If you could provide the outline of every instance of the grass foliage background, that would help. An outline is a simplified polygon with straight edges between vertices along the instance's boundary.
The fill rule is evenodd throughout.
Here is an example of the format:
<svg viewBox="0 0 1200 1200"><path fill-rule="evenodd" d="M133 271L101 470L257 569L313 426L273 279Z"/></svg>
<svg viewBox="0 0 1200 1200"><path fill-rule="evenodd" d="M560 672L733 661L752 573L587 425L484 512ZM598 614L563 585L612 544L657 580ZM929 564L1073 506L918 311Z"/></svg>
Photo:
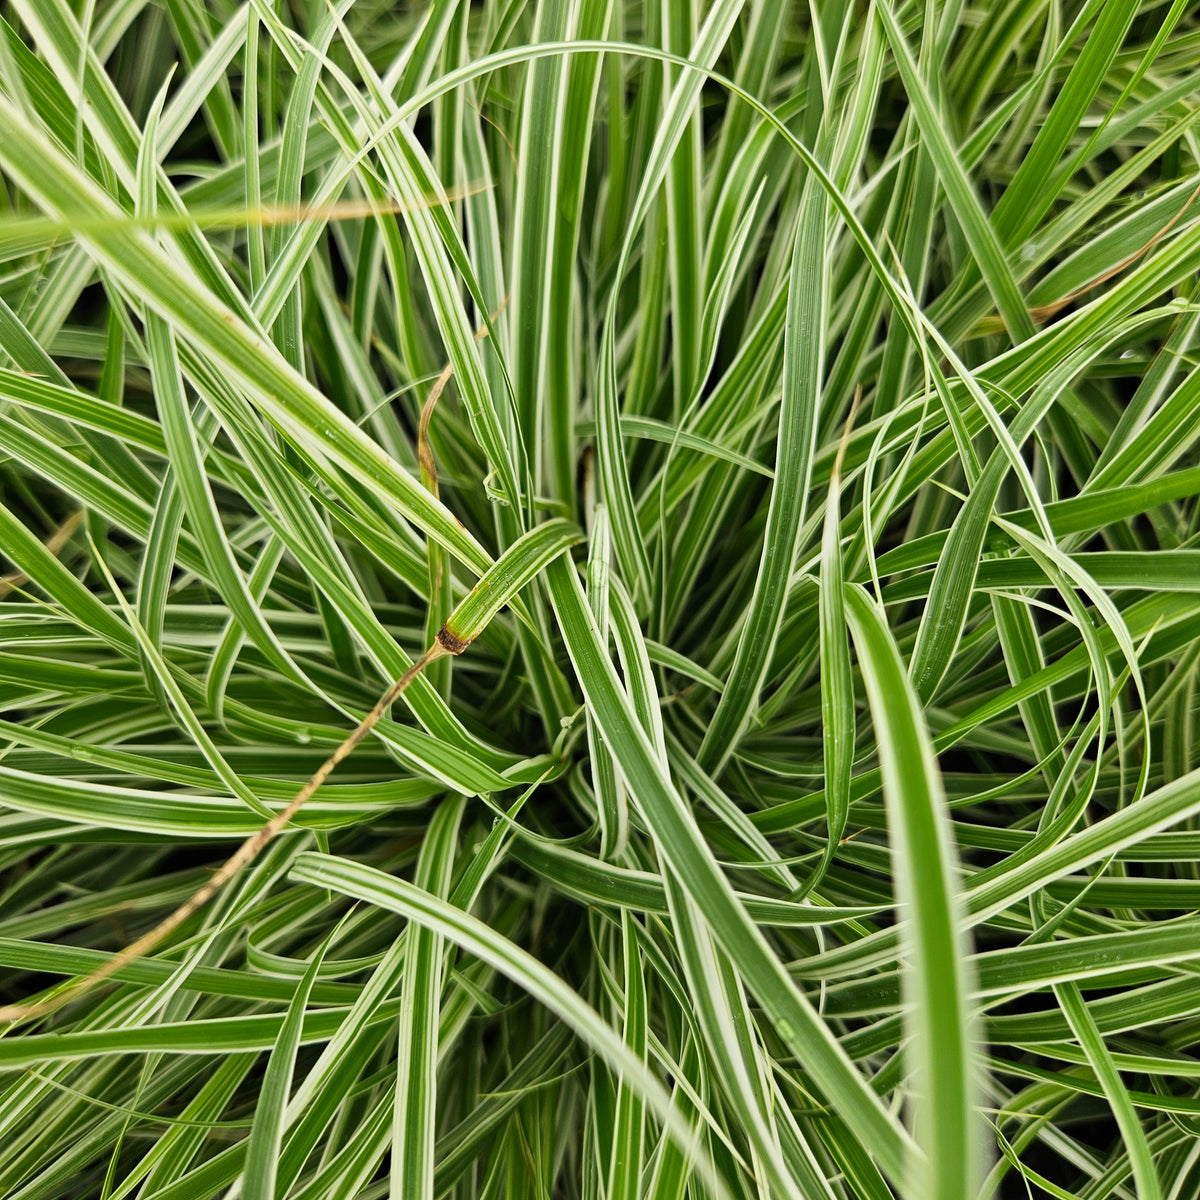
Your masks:
<svg viewBox="0 0 1200 1200"><path fill-rule="evenodd" d="M1198 21L1184 1L511 0L398 1L9 0L0 25L0 743L0 1191L11 1200L806 1197L810 1200L1191 1199L1200 1193L1200 786L1196 714L1200 640ZM439 633L444 647L279 836L145 956L114 962L286 804ZM72 983L108 964L114 976L84 991Z"/></svg>

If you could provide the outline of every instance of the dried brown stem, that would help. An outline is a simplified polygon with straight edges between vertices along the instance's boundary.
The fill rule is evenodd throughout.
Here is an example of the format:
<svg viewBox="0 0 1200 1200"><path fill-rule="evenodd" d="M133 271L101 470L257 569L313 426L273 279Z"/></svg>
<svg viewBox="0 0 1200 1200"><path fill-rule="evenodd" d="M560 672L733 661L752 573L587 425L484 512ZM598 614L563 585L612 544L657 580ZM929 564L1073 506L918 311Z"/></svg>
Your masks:
<svg viewBox="0 0 1200 1200"><path fill-rule="evenodd" d="M1073 302L1116 276L1151 251L1176 225L1200 195L1199 185L1174 215L1139 248L1105 271L1069 293L1043 305L1029 308L1029 316L1037 324L1043 323ZM975 334L998 332L1003 329L1003 322L993 315L982 319L976 327Z"/></svg>
<svg viewBox="0 0 1200 1200"><path fill-rule="evenodd" d="M453 365L448 363L433 385L423 405L419 420L417 450L422 482L435 498L439 496L436 462L428 438L429 425L437 402L453 374Z"/></svg>
<svg viewBox="0 0 1200 1200"><path fill-rule="evenodd" d="M68 543L81 523L83 516L82 510L78 510L70 515L44 543L46 550L56 557ZM21 571L0 578L0 597L29 583L29 576Z"/></svg>
<svg viewBox="0 0 1200 1200"><path fill-rule="evenodd" d="M423 406L419 419L417 453L423 484L435 497L439 496L436 462L428 438L429 425L436 405L453 374L453 363L447 363L432 386ZM489 325L486 321L480 323L473 336L478 343L487 335ZM489 319L492 323L497 319L508 301L507 295Z"/></svg>
<svg viewBox="0 0 1200 1200"><path fill-rule="evenodd" d="M1034 322L1041 323L1087 292L1108 281L1149 252L1160 242L1181 219L1200 194L1200 185L1191 194L1176 214L1142 246L1099 276L1068 294L1048 304L1029 309Z"/></svg>
<svg viewBox="0 0 1200 1200"><path fill-rule="evenodd" d="M81 996L151 951L205 905L284 829L342 761L363 741L387 710L428 664L453 652L439 640L434 642L381 697L359 724L323 763L287 805L267 823L247 838L235 852L204 885L157 925L95 970L52 997L37 1002L0 1007L0 1022L14 1022L43 1016Z"/></svg>

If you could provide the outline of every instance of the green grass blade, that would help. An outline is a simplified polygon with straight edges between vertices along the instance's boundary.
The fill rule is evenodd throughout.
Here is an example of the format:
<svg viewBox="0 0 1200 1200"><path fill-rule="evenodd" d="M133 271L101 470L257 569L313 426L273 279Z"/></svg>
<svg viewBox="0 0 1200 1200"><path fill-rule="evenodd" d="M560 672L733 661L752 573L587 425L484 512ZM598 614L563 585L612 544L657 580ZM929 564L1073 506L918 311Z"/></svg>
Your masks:
<svg viewBox="0 0 1200 1200"><path fill-rule="evenodd" d="M920 1103L918 1128L926 1158L905 1180L908 1195L945 1198L967 1195L975 1188L979 1157L974 1111L975 1071L966 997L968 986L960 933L960 903L940 781L929 735L894 643L875 606L858 587L846 591L846 608L879 740L883 788L896 845L894 867L914 964L906 984L906 1005L913 1038L911 1057Z"/></svg>

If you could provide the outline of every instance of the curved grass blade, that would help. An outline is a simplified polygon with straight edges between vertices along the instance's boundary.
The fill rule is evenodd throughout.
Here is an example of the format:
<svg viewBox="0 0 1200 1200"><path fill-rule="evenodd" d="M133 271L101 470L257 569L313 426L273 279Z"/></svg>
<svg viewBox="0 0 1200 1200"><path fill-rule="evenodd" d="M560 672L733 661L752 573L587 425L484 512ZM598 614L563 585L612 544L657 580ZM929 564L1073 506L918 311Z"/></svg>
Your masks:
<svg viewBox="0 0 1200 1200"><path fill-rule="evenodd" d="M335 928L314 954L293 995L266 1068L247 1145L242 1190L243 1200L275 1200L278 1159L283 1133L285 1111L299 1048L305 1013L324 958L340 929Z"/></svg>
<svg viewBox="0 0 1200 1200"><path fill-rule="evenodd" d="M768 1015L778 1034L809 1070L831 1104L836 1104L849 1125L868 1143L884 1170L896 1180L905 1176L914 1147L893 1116L884 1109L811 1006L796 989L758 929L751 922L705 846L695 820L663 770L630 705L610 660L604 655L574 568L557 559L546 572L552 600L585 697L622 771L631 792L667 860Z"/></svg>
<svg viewBox="0 0 1200 1200"><path fill-rule="evenodd" d="M444 967L444 940L435 932L418 926L410 931L401 990L396 1095L393 1121L390 1184L393 1200L433 1200L434 1190L438 1039ZM445 801L434 814L418 863L414 886L443 898L450 889L455 843L464 806L461 796Z"/></svg>
<svg viewBox="0 0 1200 1200"><path fill-rule="evenodd" d="M930 738L896 646L877 608L855 584L846 589L845 613L854 637L878 740L884 795L896 849L892 860L914 965L905 978L907 1021L914 1037L910 1057L916 1078L919 1107L916 1123L926 1158L905 1179L906 1196L953 1200L973 1193L979 1171L979 1141L974 1112L975 1068L967 1003L968 985L960 903L942 788Z"/></svg>
<svg viewBox="0 0 1200 1200"><path fill-rule="evenodd" d="M739 636L734 663L698 755L700 766L716 776L736 751L738 742L750 723L785 614L788 586L806 509L816 438L823 367L828 261L826 253L826 195L815 175L809 174L804 186L789 277L782 402L780 411L775 472L762 550L752 596Z"/></svg>
<svg viewBox="0 0 1200 1200"><path fill-rule="evenodd" d="M310 852L298 856L293 871L293 878L333 889L400 914L434 932L506 975L568 1024L615 1068L658 1114L666 1127L695 1156L695 1162L717 1194L725 1193L695 1144L694 1134L673 1108L666 1090L600 1016L547 967L482 922L402 880L345 859Z"/></svg>

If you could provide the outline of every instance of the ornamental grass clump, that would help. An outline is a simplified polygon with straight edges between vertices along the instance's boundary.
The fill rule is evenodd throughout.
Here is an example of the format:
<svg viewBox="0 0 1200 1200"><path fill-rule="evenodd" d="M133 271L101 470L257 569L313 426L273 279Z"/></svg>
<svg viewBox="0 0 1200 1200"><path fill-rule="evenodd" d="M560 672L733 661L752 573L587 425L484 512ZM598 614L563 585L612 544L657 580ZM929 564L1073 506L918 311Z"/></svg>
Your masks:
<svg viewBox="0 0 1200 1200"><path fill-rule="evenodd" d="M1193 1200L1200 1192L1200 294L1200 17L1184 2L783 3L770 0L333 0L329 3L10 0L0 18L0 1188L5 1200L793 1200Z"/></svg>

